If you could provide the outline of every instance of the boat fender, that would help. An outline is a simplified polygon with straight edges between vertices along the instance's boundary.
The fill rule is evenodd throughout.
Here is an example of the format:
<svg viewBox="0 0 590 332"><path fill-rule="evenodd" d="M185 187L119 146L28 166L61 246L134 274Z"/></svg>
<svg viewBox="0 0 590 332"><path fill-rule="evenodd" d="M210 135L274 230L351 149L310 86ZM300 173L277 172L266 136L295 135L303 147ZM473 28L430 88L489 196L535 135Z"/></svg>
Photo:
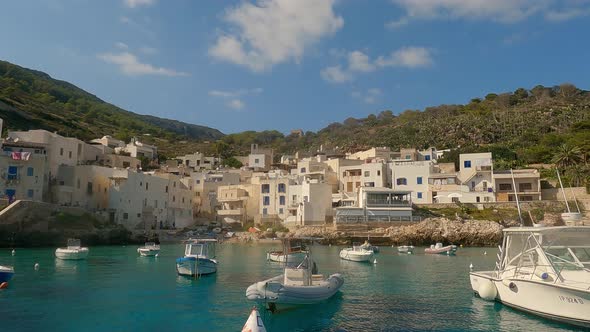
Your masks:
<svg viewBox="0 0 590 332"><path fill-rule="evenodd" d="M4 289L8 287L8 282L4 282L0 283L0 289Z"/></svg>
<svg viewBox="0 0 590 332"><path fill-rule="evenodd" d="M497 290L495 284L490 280L483 279L478 288L478 292L480 297L485 300L490 301L496 300L495 299L497 295Z"/></svg>
<svg viewBox="0 0 590 332"><path fill-rule="evenodd" d="M34 268L36 270L40 269L39 268L39 263L35 263Z"/></svg>
<svg viewBox="0 0 590 332"><path fill-rule="evenodd" d="M14 255L15 257L15 250L13 249L11 253L13 257Z"/></svg>
<svg viewBox="0 0 590 332"><path fill-rule="evenodd" d="M536 269L534 273L535 275L536 276L544 281L551 281L550 279L550 275L547 273L545 269L539 268L537 269Z"/></svg>

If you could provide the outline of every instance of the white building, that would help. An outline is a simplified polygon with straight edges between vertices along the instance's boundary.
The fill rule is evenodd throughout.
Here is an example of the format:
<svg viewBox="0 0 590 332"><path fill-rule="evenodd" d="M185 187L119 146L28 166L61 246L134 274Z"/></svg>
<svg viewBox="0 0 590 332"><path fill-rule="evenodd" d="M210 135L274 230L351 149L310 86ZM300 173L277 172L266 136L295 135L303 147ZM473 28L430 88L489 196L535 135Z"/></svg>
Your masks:
<svg viewBox="0 0 590 332"><path fill-rule="evenodd" d="M332 186L327 183L321 182L316 179L305 179L298 184L293 183L288 186L288 205L287 210L289 212L284 224L301 226L310 225L323 225L333 216L332 201Z"/></svg>
<svg viewBox="0 0 590 332"><path fill-rule="evenodd" d="M122 152L129 153L130 156L136 158L142 158L144 157L152 160L157 158L157 147L155 146L146 144L141 142L135 138L132 138L131 142L123 147L114 148L116 153Z"/></svg>
<svg viewBox="0 0 590 332"><path fill-rule="evenodd" d="M389 188L371 188L361 187L358 192L355 206L336 207L335 224L337 228L343 226L358 224L364 224L369 225L372 223L378 223L382 225L384 223L409 222L413 221L412 210L412 199L409 191L394 190Z"/></svg>
<svg viewBox="0 0 590 332"><path fill-rule="evenodd" d="M194 171L205 170L211 170L216 168L219 166L220 162L219 158L205 156L203 153L197 152L195 153L177 157L173 158L180 161L180 163Z"/></svg>
<svg viewBox="0 0 590 332"><path fill-rule="evenodd" d="M248 157L248 167L255 170L260 171L266 171L270 170L271 165L273 161L274 154L272 149L267 149L259 148L258 144L251 144L251 152Z"/></svg>
<svg viewBox="0 0 590 332"><path fill-rule="evenodd" d="M412 200L415 203L427 204L432 202L432 194L429 188L429 177L433 168L433 161L396 160L389 163L388 165L391 170L392 185L392 189L411 192Z"/></svg>
<svg viewBox="0 0 590 332"><path fill-rule="evenodd" d="M347 166L341 166L339 169L339 190L348 193L352 193L357 191L357 188L364 187L390 187L389 178L387 171L387 167L385 163L377 160L370 160L371 162Z"/></svg>
<svg viewBox="0 0 590 332"><path fill-rule="evenodd" d="M288 189L291 184L295 184L294 177L278 172L270 172L256 175L252 179L252 184L257 186L259 189L259 209L260 213L255 217L255 222L257 223L280 220L285 220L289 214L287 209L288 205Z"/></svg>
<svg viewBox="0 0 590 332"><path fill-rule="evenodd" d="M48 158L46 153L45 146L33 143L21 142L13 142L4 140L0 155L0 197L7 198L9 202L16 200L29 200L42 201L47 195L49 172Z"/></svg>

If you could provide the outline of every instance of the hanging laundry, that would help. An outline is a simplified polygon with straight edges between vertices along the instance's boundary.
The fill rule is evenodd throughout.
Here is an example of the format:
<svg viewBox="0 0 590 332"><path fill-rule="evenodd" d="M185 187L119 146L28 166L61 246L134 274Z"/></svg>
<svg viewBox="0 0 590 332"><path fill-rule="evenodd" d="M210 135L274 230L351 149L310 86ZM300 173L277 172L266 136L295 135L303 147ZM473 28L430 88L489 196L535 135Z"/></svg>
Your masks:
<svg viewBox="0 0 590 332"><path fill-rule="evenodd" d="M31 156L31 152L21 152L21 160L29 161L27 160L29 160Z"/></svg>
<svg viewBox="0 0 590 332"><path fill-rule="evenodd" d="M11 155L12 159L15 160L21 160L21 152L12 152Z"/></svg>

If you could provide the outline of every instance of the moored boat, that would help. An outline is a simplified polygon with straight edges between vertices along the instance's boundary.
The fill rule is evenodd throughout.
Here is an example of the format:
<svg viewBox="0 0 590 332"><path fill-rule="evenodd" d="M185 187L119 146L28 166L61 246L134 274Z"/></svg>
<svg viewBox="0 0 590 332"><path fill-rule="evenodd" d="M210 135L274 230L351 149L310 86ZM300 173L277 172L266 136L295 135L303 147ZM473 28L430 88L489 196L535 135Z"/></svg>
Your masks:
<svg viewBox="0 0 590 332"><path fill-rule="evenodd" d="M187 276L198 276L211 274L216 272L218 263L215 259L215 246L218 240L212 239L192 239L187 241L185 248L185 252L184 256L176 260L176 267L178 275Z"/></svg>
<svg viewBox="0 0 590 332"><path fill-rule="evenodd" d="M79 239L68 239L67 246L66 248L60 248L56 249L55 254L57 258L64 260L81 260L86 259L89 253L89 249L86 247L81 247L81 243Z"/></svg>
<svg viewBox="0 0 590 332"><path fill-rule="evenodd" d="M516 227L503 229L504 236L495 270L470 272L470 280L472 289L476 295L486 300L496 301L520 310L550 319L580 326L590 328L590 226L562 226L558 227Z"/></svg>
<svg viewBox="0 0 590 332"><path fill-rule="evenodd" d="M7 282L12 279L12 278L14 274L14 268L9 266L1 266L0 264L0 283Z"/></svg>
<svg viewBox="0 0 590 332"><path fill-rule="evenodd" d="M160 246L156 244L153 242L146 242L144 246L137 249L137 251L140 255L141 256L150 257L157 256L160 252Z"/></svg>
<svg viewBox="0 0 590 332"><path fill-rule="evenodd" d="M414 247L415 246L411 246L403 245L404 246L399 246L397 247L398 253L411 254L413 253Z"/></svg>
<svg viewBox="0 0 590 332"><path fill-rule="evenodd" d="M374 253L379 253L379 251L380 251L378 246L374 246L370 244L368 240L365 240L365 241L360 247L366 250L372 251Z"/></svg>
<svg viewBox="0 0 590 332"><path fill-rule="evenodd" d="M353 247L345 248L340 251L340 258L347 260L361 262L368 262L373 260L374 254L373 250L368 250L361 247L357 245L353 245Z"/></svg>
<svg viewBox="0 0 590 332"><path fill-rule="evenodd" d="M246 291L246 297L250 300L256 301L263 304L272 311L285 307L292 306L318 303L328 299L338 292L345 281L340 273L333 274L326 278L321 274L317 274L317 268L311 257L311 251L308 251L303 261L298 266L293 266L285 265L283 274L277 276L263 281L257 282L249 286Z"/></svg>
<svg viewBox="0 0 590 332"><path fill-rule="evenodd" d="M455 255L457 250L457 246L455 245L449 245L445 246L444 247L442 243L436 243L436 245L432 245L428 248L425 249L425 253L428 254L434 254L451 255Z"/></svg>
<svg viewBox="0 0 590 332"><path fill-rule="evenodd" d="M242 329L242 332L266 332L266 330L259 312L256 307L254 307L251 312L245 324Z"/></svg>
<svg viewBox="0 0 590 332"><path fill-rule="evenodd" d="M307 253L302 243L294 246L291 245L291 239L283 239L283 250L278 250L267 252L267 260L276 262L287 263L298 263L302 261L305 257Z"/></svg>

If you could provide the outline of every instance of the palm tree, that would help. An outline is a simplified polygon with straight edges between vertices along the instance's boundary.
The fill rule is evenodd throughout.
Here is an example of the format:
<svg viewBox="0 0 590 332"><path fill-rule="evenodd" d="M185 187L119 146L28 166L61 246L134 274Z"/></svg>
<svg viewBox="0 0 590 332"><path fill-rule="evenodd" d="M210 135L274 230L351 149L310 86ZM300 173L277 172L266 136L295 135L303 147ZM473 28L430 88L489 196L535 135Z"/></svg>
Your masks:
<svg viewBox="0 0 590 332"><path fill-rule="evenodd" d="M581 161L581 148L567 144L563 144L558 147L553 157L553 161L558 168L566 168L575 165Z"/></svg>

